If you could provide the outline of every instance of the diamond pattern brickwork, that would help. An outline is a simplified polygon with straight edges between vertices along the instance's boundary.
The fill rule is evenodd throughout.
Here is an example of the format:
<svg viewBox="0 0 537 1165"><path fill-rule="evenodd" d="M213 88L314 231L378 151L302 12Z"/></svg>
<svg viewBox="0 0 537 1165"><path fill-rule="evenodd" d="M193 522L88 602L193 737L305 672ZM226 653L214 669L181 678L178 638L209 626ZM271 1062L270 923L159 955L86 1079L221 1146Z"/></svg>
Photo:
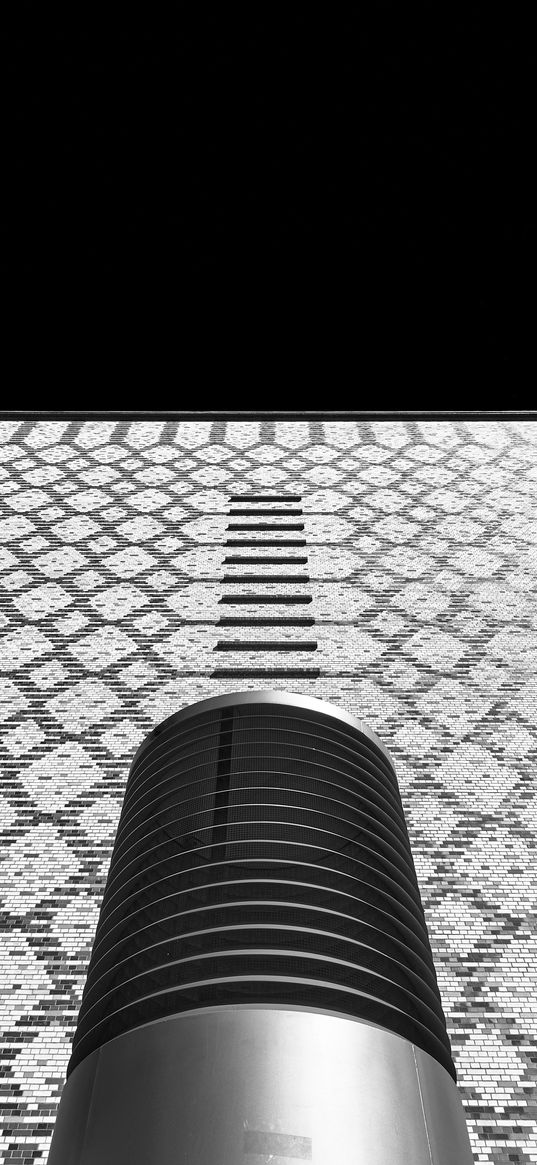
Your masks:
<svg viewBox="0 0 537 1165"><path fill-rule="evenodd" d="M476 1162L536 1162L537 940L535 921L537 577L537 423L24 422L0 422L0 698L3 717L0 850L2 1089L1 1162L45 1161L64 1078L129 766L134 751L154 724L184 705L233 688L217 667L246 668L250 652L214 649L227 640L317 641L314 661L320 677L280 680L272 685L310 694L350 710L376 731L393 755L401 788L448 1027ZM262 583L240 581L249 565L223 563L226 555L252 552L229 546L230 496L269 493L301 495L308 567L266 566ZM260 611L254 596L296 593L297 585L269 579L296 570L308 572L311 605L264 604L271 617L312 616L312 626L246 626ZM289 651L255 651L256 667L290 669ZM302 553L296 546L261 549L266 530L250 534L264 554L292 558ZM236 606L219 602L236 585L248 601ZM240 629L220 619L238 614L246 618ZM240 679L241 689L261 686L255 677Z"/></svg>

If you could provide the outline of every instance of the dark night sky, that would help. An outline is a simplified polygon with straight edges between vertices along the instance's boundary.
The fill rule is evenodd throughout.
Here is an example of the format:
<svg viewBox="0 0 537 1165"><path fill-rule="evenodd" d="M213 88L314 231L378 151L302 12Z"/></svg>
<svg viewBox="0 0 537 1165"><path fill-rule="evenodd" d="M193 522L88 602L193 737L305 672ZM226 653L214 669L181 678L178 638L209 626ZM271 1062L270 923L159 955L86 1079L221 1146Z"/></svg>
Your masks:
<svg viewBox="0 0 537 1165"><path fill-rule="evenodd" d="M269 282L299 272L307 278L322 273L353 288L373 280L428 287L458 286L460 295L486 306L498 296L520 294L534 234L530 173L532 147L527 128L534 68L529 29L488 11L431 19L431 6L422 5L403 15L381 3L370 21L357 14L240 14L181 16L173 29L153 18L125 18L125 27L112 29L87 11L76 27L52 28L23 4L24 28L4 42L3 55L8 88L5 148L8 209L3 216L4 260L30 267L53 259L56 265L114 272L148 266L211 274L226 264L249 275L265 271Z"/></svg>

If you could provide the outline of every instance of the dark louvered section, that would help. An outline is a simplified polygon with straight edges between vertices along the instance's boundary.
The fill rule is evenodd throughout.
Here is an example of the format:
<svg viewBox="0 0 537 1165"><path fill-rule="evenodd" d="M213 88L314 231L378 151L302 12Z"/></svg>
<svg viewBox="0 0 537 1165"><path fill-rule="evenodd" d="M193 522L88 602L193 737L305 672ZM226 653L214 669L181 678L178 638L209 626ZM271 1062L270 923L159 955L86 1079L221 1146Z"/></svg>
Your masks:
<svg viewBox="0 0 537 1165"><path fill-rule="evenodd" d="M151 1020L217 1004L266 1003L326 1009L377 1023L424 1048L455 1076L396 777L386 751L363 726L319 701L268 693L245 693L203 702L169 719L149 736L135 758L129 778L77 1028L69 1071L101 1043Z"/></svg>

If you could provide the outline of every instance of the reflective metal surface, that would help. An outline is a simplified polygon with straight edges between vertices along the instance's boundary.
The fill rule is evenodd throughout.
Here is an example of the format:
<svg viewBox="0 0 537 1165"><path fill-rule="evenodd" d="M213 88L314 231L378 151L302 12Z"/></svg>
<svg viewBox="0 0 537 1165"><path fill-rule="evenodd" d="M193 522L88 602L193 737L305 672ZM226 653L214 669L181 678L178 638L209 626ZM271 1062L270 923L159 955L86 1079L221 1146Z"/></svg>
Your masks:
<svg viewBox="0 0 537 1165"><path fill-rule="evenodd" d="M472 1157L461 1101L450 1075L436 1060L404 1039L377 1026L325 1012L241 1006L199 1010L140 1027L111 1040L83 1060L72 1073L64 1089L48 1165L265 1165L293 1165L298 1161L310 1161L315 1165L471 1165Z"/></svg>

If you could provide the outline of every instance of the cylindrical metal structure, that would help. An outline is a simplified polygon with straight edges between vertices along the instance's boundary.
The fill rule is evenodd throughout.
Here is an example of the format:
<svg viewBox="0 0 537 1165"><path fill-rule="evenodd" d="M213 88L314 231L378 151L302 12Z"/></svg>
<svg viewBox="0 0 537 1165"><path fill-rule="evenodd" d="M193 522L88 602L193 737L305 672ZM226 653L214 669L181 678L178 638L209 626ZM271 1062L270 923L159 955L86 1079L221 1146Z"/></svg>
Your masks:
<svg viewBox="0 0 537 1165"><path fill-rule="evenodd" d="M468 1165L472 1159L395 772L387 750L363 722L317 699L272 692L228 694L187 707L158 726L141 745L132 764L48 1165L159 1165L164 1161L198 1165L291 1165L297 1159L328 1165Z"/></svg>

